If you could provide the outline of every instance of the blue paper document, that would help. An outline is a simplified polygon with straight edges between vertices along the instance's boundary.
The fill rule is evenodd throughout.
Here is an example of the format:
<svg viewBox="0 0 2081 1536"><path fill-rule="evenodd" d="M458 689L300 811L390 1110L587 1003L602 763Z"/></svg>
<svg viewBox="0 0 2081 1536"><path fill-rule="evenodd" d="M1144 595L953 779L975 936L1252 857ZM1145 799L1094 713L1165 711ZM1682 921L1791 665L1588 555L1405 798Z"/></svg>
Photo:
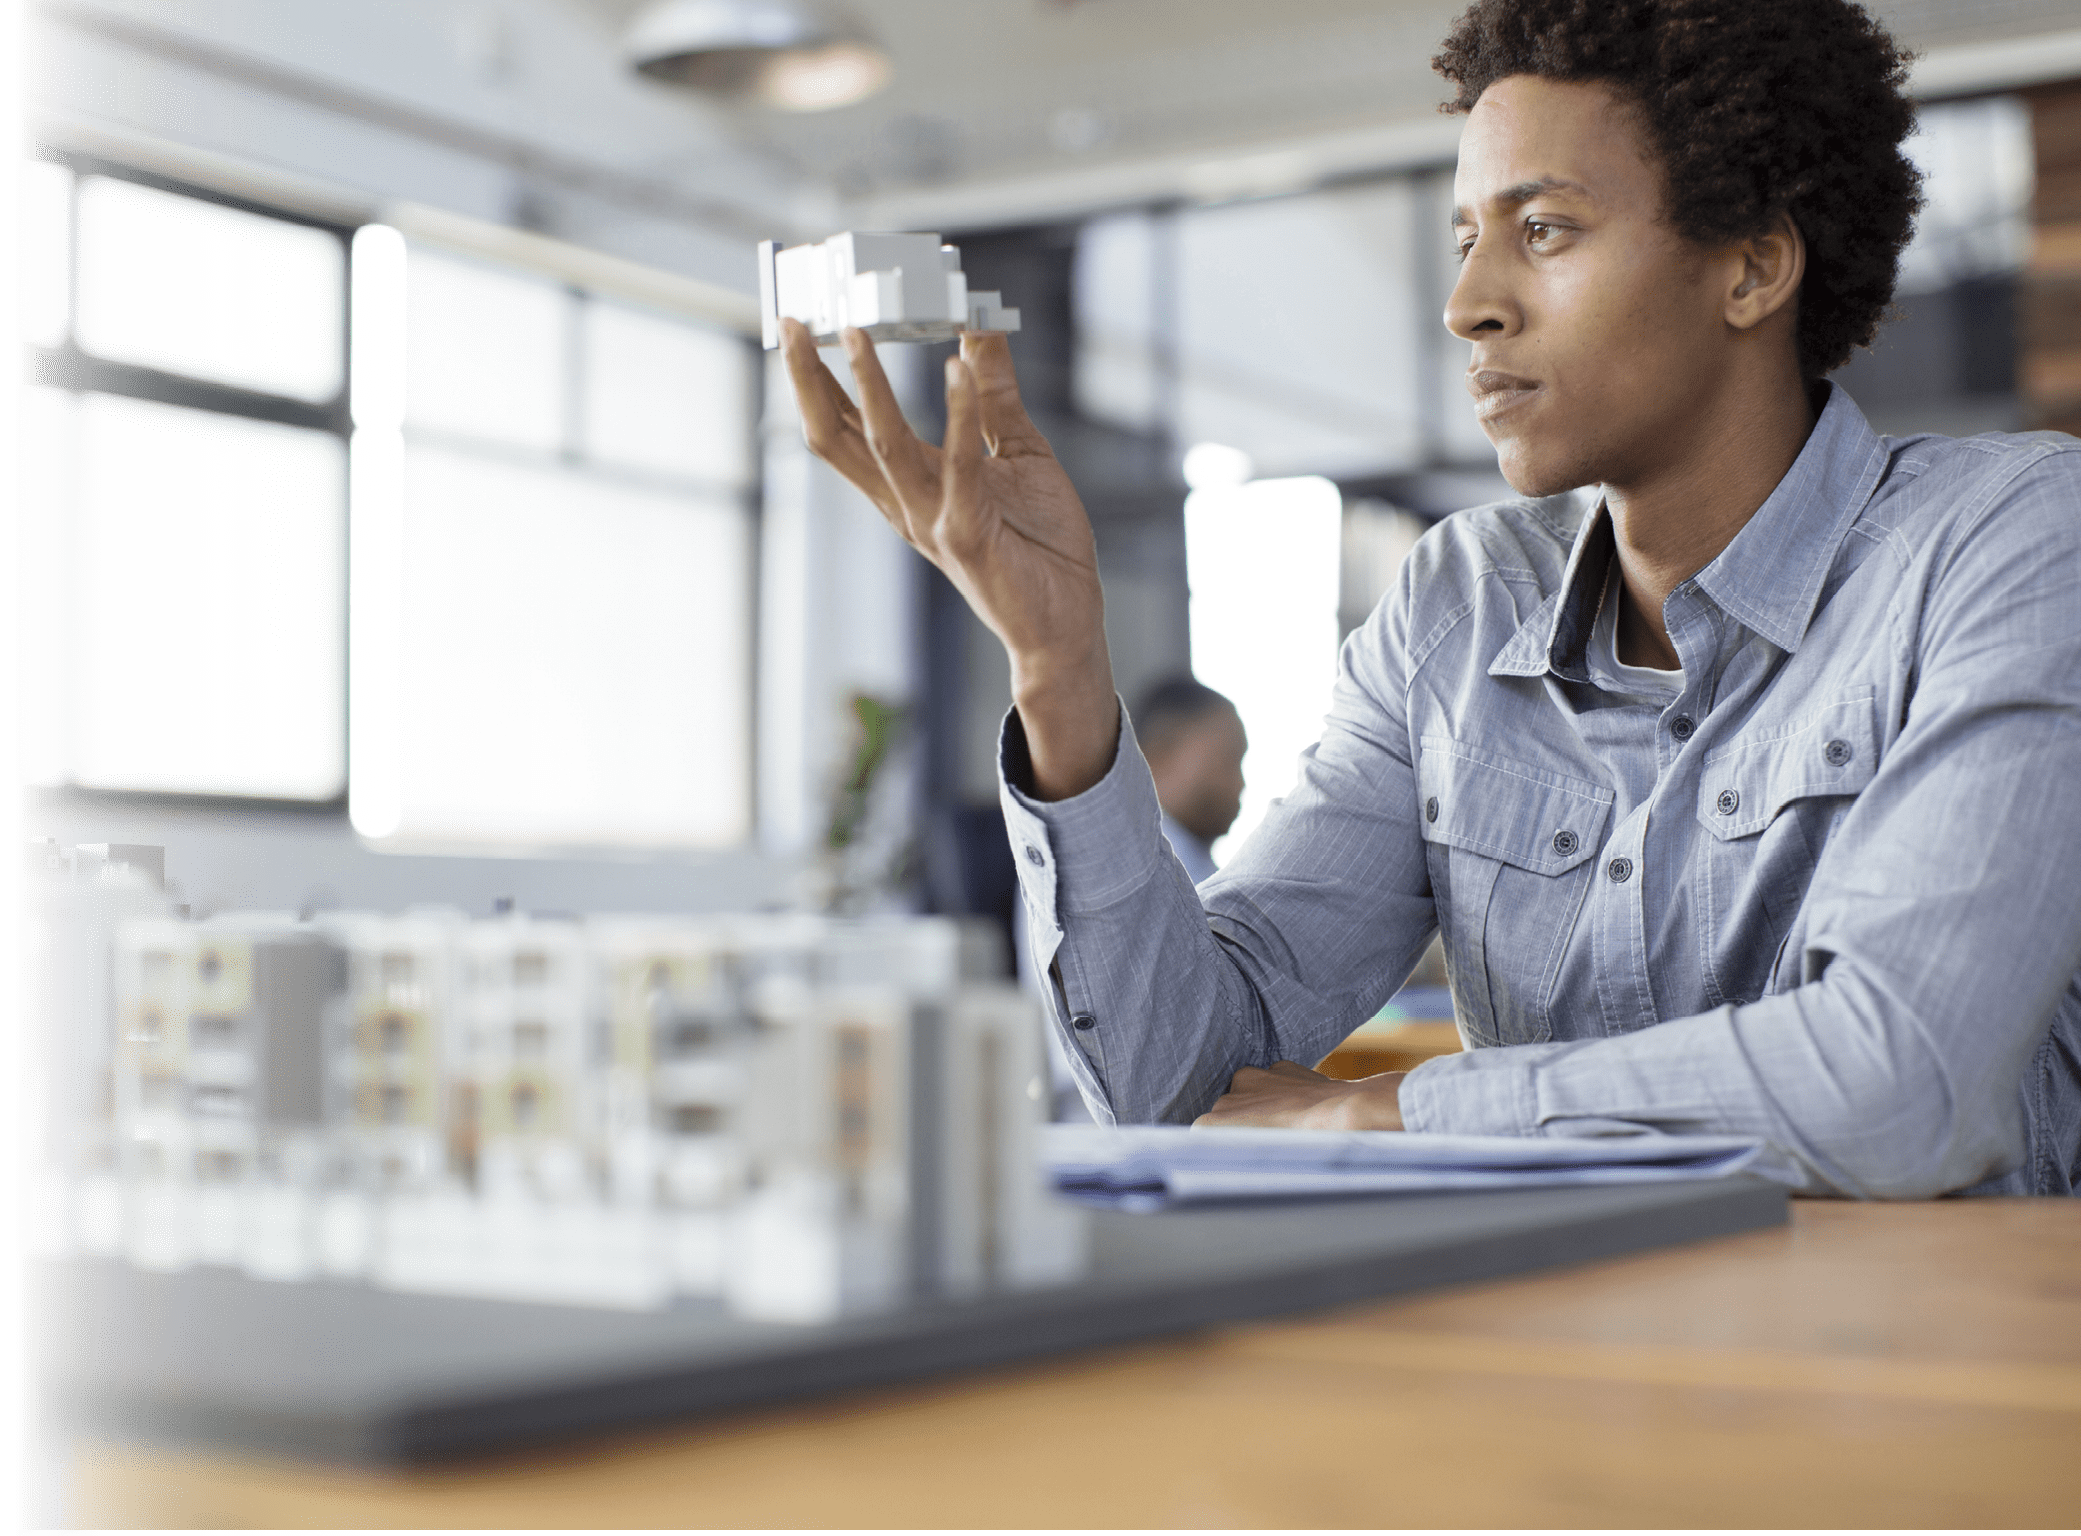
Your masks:
<svg viewBox="0 0 2081 1536"><path fill-rule="evenodd" d="M1084 1201L1132 1210L1253 1200L1698 1179L1734 1174L1759 1156L1762 1143L1744 1138L1650 1135L1596 1138L1525 1138L1245 1128L1198 1129L1174 1126L1107 1127L1065 1123L1046 1127L1046 1153L1054 1182L1064 1193Z"/></svg>

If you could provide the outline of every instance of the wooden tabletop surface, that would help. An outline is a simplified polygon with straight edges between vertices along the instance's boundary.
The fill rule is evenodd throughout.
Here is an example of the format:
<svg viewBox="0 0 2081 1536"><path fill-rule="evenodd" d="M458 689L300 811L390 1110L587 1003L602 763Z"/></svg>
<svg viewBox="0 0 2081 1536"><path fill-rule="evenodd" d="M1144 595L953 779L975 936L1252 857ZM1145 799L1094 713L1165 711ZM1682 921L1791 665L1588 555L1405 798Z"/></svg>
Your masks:
<svg viewBox="0 0 2081 1536"><path fill-rule="evenodd" d="M1796 1201L1791 1226L1563 1271L1066 1358L1005 1372L848 1396L498 1462L405 1475L89 1445L74 1449L67 1520L77 1525L354 1526L2071 1526L2081 1521L2081 1200L1989 1200L1882 1206Z"/></svg>

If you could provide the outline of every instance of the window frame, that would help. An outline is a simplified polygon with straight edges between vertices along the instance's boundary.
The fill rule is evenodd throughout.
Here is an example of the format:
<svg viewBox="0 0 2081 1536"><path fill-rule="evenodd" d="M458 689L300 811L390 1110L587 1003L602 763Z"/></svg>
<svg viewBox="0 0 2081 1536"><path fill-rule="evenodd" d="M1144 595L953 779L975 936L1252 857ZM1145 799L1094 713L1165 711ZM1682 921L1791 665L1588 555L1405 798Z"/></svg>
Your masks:
<svg viewBox="0 0 2081 1536"><path fill-rule="evenodd" d="M351 509L354 235L366 225L386 222L379 213L335 216L223 190L204 181L155 171L57 140L36 139L27 146L27 157L64 166L73 176L66 200L66 306L64 339L55 347L24 343L26 383L78 396L101 393L326 433L341 445L341 506ZM331 235L340 247L340 383L330 399L316 403L144 366L110 361L83 351L78 340L79 285L78 202L81 180L98 175ZM571 330L564 357L567 417L577 409L583 348L578 335L588 305L609 305L712 331L735 347L744 375L744 481L734 486L675 480L674 488L734 502L746 516L748 552L744 748L750 831L737 852L759 847L761 690L766 663L760 647L764 549L763 411L766 356L755 338L713 318L681 313L652 295L599 286L407 228L407 243L472 264L535 273L562 289L571 307ZM343 518L340 538L341 672L339 789L324 799L83 785L69 780L30 787L36 794L115 811L269 812L349 825L352 756L351 512ZM579 452L568 420L564 445L553 457L560 466L614 482L657 489L661 477ZM573 845L542 849L543 856L585 858L602 850ZM463 856L490 856L488 847L451 850ZM733 851L720 848L692 851L704 858ZM605 850L617 859L629 855L626 844ZM497 446L470 444L471 450L499 454ZM424 433L422 441L445 442L442 433Z"/></svg>
<svg viewBox="0 0 2081 1536"><path fill-rule="evenodd" d="M347 452L351 436L351 241L355 225L254 200L46 140L30 145L30 158L64 166L73 176L66 201L66 315L64 340L55 348L26 344L28 384L62 391L76 397L99 393L326 433L340 446L342 508L347 507ZM90 176L104 177L323 232L333 238L341 250L339 385L330 400L316 403L135 364L113 362L83 351L78 340L79 283L78 200L81 181ZM269 810L346 817L351 724L345 668L350 645L346 583L349 556L347 519L342 516L339 553L341 580L341 752L337 793L322 799L119 788L63 782L35 789L113 808L196 808Z"/></svg>

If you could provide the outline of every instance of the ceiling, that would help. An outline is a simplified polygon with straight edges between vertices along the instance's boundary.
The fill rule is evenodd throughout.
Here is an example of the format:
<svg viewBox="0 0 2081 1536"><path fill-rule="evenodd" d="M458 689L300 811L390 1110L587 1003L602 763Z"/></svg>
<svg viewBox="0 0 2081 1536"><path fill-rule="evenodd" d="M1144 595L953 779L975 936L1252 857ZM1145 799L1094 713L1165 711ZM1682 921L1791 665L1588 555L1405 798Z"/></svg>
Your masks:
<svg viewBox="0 0 2081 1536"><path fill-rule="evenodd" d="M1301 137L1360 132L1387 124L1433 124L1442 86L1427 62L1464 0L1013 0L852 0L894 55L897 76L890 89L860 106L805 117L750 107L729 114L738 141L781 159L849 202L1075 172L1154 157L1230 153ZM2072 29L2081 24L2081 0L1879 0L1876 8L1912 47L1927 48ZM643 0L565 0L616 36Z"/></svg>

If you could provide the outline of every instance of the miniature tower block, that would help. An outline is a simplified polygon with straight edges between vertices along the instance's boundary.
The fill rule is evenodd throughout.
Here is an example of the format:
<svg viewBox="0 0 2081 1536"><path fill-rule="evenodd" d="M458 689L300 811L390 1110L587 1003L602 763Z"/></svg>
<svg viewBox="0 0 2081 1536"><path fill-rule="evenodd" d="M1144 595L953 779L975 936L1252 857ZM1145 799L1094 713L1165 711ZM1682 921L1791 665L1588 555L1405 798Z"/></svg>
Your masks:
<svg viewBox="0 0 2081 1536"><path fill-rule="evenodd" d="M964 330L1018 331L1019 310L1002 306L1000 292L969 290L957 246L943 244L936 233L844 233L817 244L783 248L776 242L762 242L759 251L764 347L777 348L781 318L801 320L820 345L835 342L845 326L860 327L875 341L948 341Z"/></svg>

